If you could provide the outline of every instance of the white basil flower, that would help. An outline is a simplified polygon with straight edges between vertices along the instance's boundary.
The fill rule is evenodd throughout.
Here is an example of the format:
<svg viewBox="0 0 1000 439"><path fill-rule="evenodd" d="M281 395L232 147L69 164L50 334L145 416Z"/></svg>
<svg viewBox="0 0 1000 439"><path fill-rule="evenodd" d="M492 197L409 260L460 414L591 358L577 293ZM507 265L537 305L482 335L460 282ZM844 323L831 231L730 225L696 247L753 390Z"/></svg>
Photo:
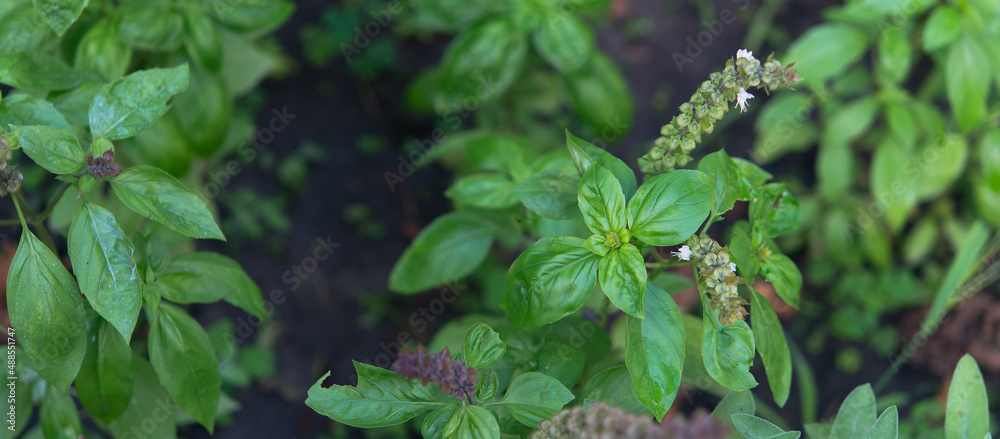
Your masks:
<svg viewBox="0 0 1000 439"><path fill-rule="evenodd" d="M747 100L755 98L751 93L746 92L744 88L740 88L739 92L737 96L737 105L740 109L741 113L746 111L747 105Z"/></svg>

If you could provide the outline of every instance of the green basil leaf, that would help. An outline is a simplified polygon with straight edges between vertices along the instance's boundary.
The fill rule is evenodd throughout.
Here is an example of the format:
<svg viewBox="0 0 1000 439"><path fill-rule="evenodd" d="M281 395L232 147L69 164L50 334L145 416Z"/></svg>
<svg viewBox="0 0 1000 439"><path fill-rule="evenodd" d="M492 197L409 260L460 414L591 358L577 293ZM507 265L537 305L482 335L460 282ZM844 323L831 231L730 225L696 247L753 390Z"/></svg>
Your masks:
<svg viewBox="0 0 1000 439"><path fill-rule="evenodd" d="M478 406L467 405L463 403L452 415L448 422L444 427L442 433L444 438L467 439L500 439L500 428L496 416L488 409Z"/></svg>
<svg viewBox="0 0 1000 439"><path fill-rule="evenodd" d="M364 428L384 427L401 424L427 411L442 406L451 407L435 400L434 396L424 386L408 380L394 372L355 361L354 365L358 375L358 387L334 385L327 388L322 387L322 383L330 374L324 374L308 391L306 405L321 414L341 423L355 427Z"/></svg>
<svg viewBox="0 0 1000 439"><path fill-rule="evenodd" d="M567 130L567 144L572 160L582 176L592 163L597 162L612 172L619 181L626 200L630 199L634 194L637 188L637 183L634 172L627 164L607 151L573 135Z"/></svg>
<svg viewBox="0 0 1000 439"><path fill-rule="evenodd" d="M921 158L936 157L933 163L926 163L922 165L904 165L905 171L917 177L914 181L914 190L918 200L928 200L937 198L950 188L961 175L965 168L969 154L969 148L963 136L951 134L931 138L920 148L914 151L914 155ZM914 160L910 160L907 164L912 164Z"/></svg>
<svg viewBox="0 0 1000 439"><path fill-rule="evenodd" d="M223 45L223 54L222 67L220 73L228 91L234 97L240 96L254 90L259 83L268 75L284 63L277 55L266 50L246 38L225 29L218 29Z"/></svg>
<svg viewBox="0 0 1000 439"><path fill-rule="evenodd" d="M135 327L141 307L141 283L133 257L134 248L117 223L112 213L101 206L84 201L71 223L68 234L68 252L81 290L95 311L116 328L127 344Z"/></svg>
<svg viewBox="0 0 1000 439"><path fill-rule="evenodd" d="M586 401L603 401L609 404L623 409L632 413L647 415L651 412L635 397L632 387L632 377L626 366L622 365L607 369L593 376L582 389L581 397Z"/></svg>
<svg viewBox="0 0 1000 439"><path fill-rule="evenodd" d="M752 284L760 267L760 261L757 248L753 245L750 237L744 229L738 227L734 228L732 240L729 245L729 249L732 256L733 261L737 266L740 275Z"/></svg>
<svg viewBox="0 0 1000 439"><path fill-rule="evenodd" d="M104 86L96 96L89 112L89 124L94 137L103 137L112 140L130 137L151 126L165 113L170 109L169 101L170 97L187 89L189 81L189 73L187 63L176 67L163 69L155 68L135 72Z"/></svg>
<svg viewBox="0 0 1000 439"><path fill-rule="evenodd" d="M467 331L463 346L463 359L467 366L477 369L484 369L490 367L499 361L503 356L506 351L506 346L497 333L488 325L484 323L478 323Z"/></svg>
<svg viewBox="0 0 1000 439"><path fill-rule="evenodd" d="M766 260L762 260L761 268L766 280L772 283L778 296L787 304L798 310L800 298L800 293L802 286L802 275L798 268L793 261L783 254L772 251L771 255Z"/></svg>
<svg viewBox="0 0 1000 439"><path fill-rule="evenodd" d="M89 0L33 0L34 8L44 17L47 24L61 37L78 18L87 4Z"/></svg>
<svg viewBox="0 0 1000 439"><path fill-rule="evenodd" d="M0 41L5 42L0 47L0 54L24 52L25 53L36 53L50 51L58 42L56 36L46 23L44 18L32 5L29 1L21 0L19 1L4 1L0 7Z"/></svg>
<svg viewBox="0 0 1000 439"><path fill-rule="evenodd" d="M492 400L498 389L499 385L499 378L497 372L492 368L478 370L478 374L479 382L478 382L475 396L475 400L481 403Z"/></svg>
<svg viewBox="0 0 1000 439"><path fill-rule="evenodd" d="M963 132L967 132L979 124L986 117L986 105L987 93L983 93L990 88L990 64L986 53L980 45L970 36L966 36L949 47L944 65L947 97L958 126Z"/></svg>
<svg viewBox="0 0 1000 439"><path fill-rule="evenodd" d="M577 207L578 189L581 180L577 177L561 171L551 170L536 173L526 179L513 188L512 192L519 198L526 208L544 217L554 219L572 219L576 217L579 211Z"/></svg>
<svg viewBox="0 0 1000 439"><path fill-rule="evenodd" d="M495 99L504 94L524 70L528 49L527 39L512 20L498 16L494 19L481 21L458 35L448 48L443 61L440 81L447 94L445 106L459 105L463 101L471 97L484 101Z"/></svg>
<svg viewBox="0 0 1000 439"><path fill-rule="evenodd" d="M148 165L157 167L178 178L182 178L190 171L192 158L191 148L178 125L173 112L168 112L149 128L140 132L134 137L124 140L122 147L136 156L139 162ZM204 188L206 196L215 196L216 186L210 184ZM221 186L217 190L221 191Z"/></svg>
<svg viewBox="0 0 1000 439"><path fill-rule="evenodd" d="M515 185L507 178L498 174L476 174L470 176L462 177L446 190L445 195L453 201L475 207L491 209L500 209L515 206L518 202L518 198L511 190Z"/></svg>
<svg viewBox="0 0 1000 439"><path fill-rule="evenodd" d="M511 383L504 398L500 401L485 406L500 406L507 410L516 420L529 427L536 428L542 420L550 418L567 404L574 399L574 395L557 380L544 374L533 372L527 372L516 377Z"/></svg>
<svg viewBox="0 0 1000 439"><path fill-rule="evenodd" d="M1000 192L1000 129L992 129L983 135L977 149L979 160L979 167L985 181L993 191Z"/></svg>
<svg viewBox="0 0 1000 439"><path fill-rule="evenodd" d="M542 339L541 344L538 349L536 371L555 379L568 388L574 387L582 377L587 359L581 345L574 342L567 342L568 338L573 336L570 331L557 331L556 327L563 326L564 322L580 317L571 316L550 326L548 331Z"/></svg>
<svg viewBox="0 0 1000 439"><path fill-rule="evenodd" d="M702 352L703 361L707 371L712 378L720 384L733 391L743 391L756 386L757 382L749 371L755 354L755 341L750 328L744 321L737 321L734 326L723 325L718 322L718 313L713 310L707 299L702 297L703 307Z"/></svg>
<svg viewBox="0 0 1000 439"><path fill-rule="evenodd" d="M925 51L932 51L947 46L957 39L961 35L962 27L962 18L959 12L952 7L948 5L941 4L935 8L928 18L923 31L923 46Z"/></svg>
<svg viewBox="0 0 1000 439"><path fill-rule="evenodd" d="M747 286L751 296L751 325L757 350L760 354L774 399L779 406L783 407L788 399L790 391L792 366L790 353L782 326L769 302L748 284Z"/></svg>
<svg viewBox="0 0 1000 439"><path fill-rule="evenodd" d="M57 110L53 104L43 99L27 93L16 93L11 95L2 97L2 105L0 105L0 122L5 126L13 125L18 126L38 125L54 127L73 132L73 128L63 115Z"/></svg>
<svg viewBox="0 0 1000 439"><path fill-rule="evenodd" d="M671 406L680 387L685 354L685 332L681 312L672 297L653 283L648 283L646 288L649 293L644 300L645 318L640 320L633 317L628 318L626 338L626 365L631 376L632 392L636 399L651 411L660 422Z"/></svg>
<svg viewBox="0 0 1000 439"><path fill-rule="evenodd" d="M783 59L796 62L795 66L803 80L802 83L821 84L830 78L836 77L840 74L867 52L868 47L868 36L864 31L852 25L845 23L830 23L814 27L798 38L791 46L789 52Z"/></svg>
<svg viewBox="0 0 1000 439"><path fill-rule="evenodd" d="M639 319L644 319L643 298L646 290L647 276L644 259L639 251L634 245L626 243L600 258L599 267L599 277L601 288L613 304L624 312Z"/></svg>
<svg viewBox="0 0 1000 439"><path fill-rule="evenodd" d="M604 257L614 249L608 245L608 237L601 235L593 235L584 240L583 246L598 256ZM616 234L615 237L620 236Z"/></svg>
<svg viewBox="0 0 1000 439"><path fill-rule="evenodd" d="M627 209L630 231L640 240L648 244L659 246L672 246L684 242L694 234L709 215L715 201L715 190L713 180L702 172L691 170L676 170L653 177L644 183L629 202Z"/></svg>
<svg viewBox="0 0 1000 439"><path fill-rule="evenodd" d="M731 420L736 429L747 439L764 439L779 438L784 439L786 438L784 430L768 421L750 414L737 413L732 415ZM786 437L791 438L799 438L800 432L789 432L796 434Z"/></svg>
<svg viewBox="0 0 1000 439"><path fill-rule="evenodd" d="M913 59L913 51L907 38L906 32L899 26L891 26L882 31L878 43L878 64L877 71L880 79L889 84L898 85L904 80L911 67Z"/></svg>
<svg viewBox="0 0 1000 439"><path fill-rule="evenodd" d="M871 192L880 195L879 205L885 210L885 220L893 232L900 232L910 212L917 203L914 177L912 172L906 172L900 163L907 163L911 158L910 152L896 141L886 141L878 145L873 155L870 172Z"/></svg>
<svg viewBox="0 0 1000 439"><path fill-rule="evenodd" d="M164 298L177 303L209 303L224 300L252 314L265 322L269 313L265 307L260 289L235 260L215 252L196 252L175 256L165 268L156 271L156 283L163 287L162 292Z"/></svg>
<svg viewBox="0 0 1000 439"><path fill-rule="evenodd" d="M830 439L830 433L832 426L828 423L807 423L802 426L807 435L808 439Z"/></svg>
<svg viewBox="0 0 1000 439"><path fill-rule="evenodd" d="M196 238L225 240L212 215L203 201L193 192L186 187L178 180L161 169L149 166L135 166L126 169L120 174L110 180L115 193L125 206L137 213L165 225L171 229L186 236Z"/></svg>
<svg viewBox="0 0 1000 439"><path fill-rule="evenodd" d="M157 2L133 2L127 3L119 9L120 17L119 39L135 49L148 51L163 52L169 52L178 49L184 40L184 19L179 9L169 2Z"/></svg>
<svg viewBox="0 0 1000 439"><path fill-rule="evenodd" d="M414 4L415 13L412 22L420 22L420 27L429 30L442 31L453 33L465 28L476 22L485 14L496 11L498 9L503 10L504 5L482 0L465 1L461 0L417 0Z"/></svg>
<svg viewBox="0 0 1000 439"><path fill-rule="evenodd" d="M770 173L761 168L757 165L745 159L739 158L730 158L737 166L740 171L744 186L746 187L749 192L753 193L755 189L761 186L773 177Z"/></svg>
<svg viewBox="0 0 1000 439"><path fill-rule="evenodd" d="M171 397L184 411L212 433L214 429L216 415L222 384L218 361L212 344L201 325L186 313L178 308L163 303L158 308L158 312L152 324L149 337L149 354L150 362L157 375Z"/></svg>
<svg viewBox="0 0 1000 439"><path fill-rule="evenodd" d="M86 351L86 333L84 309L76 282L57 257L36 237L27 229L23 229L19 245L10 266L7 281L7 303L11 326L16 332L17 340L38 375L59 392L66 393L78 372Z"/></svg>
<svg viewBox="0 0 1000 439"><path fill-rule="evenodd" d="M393 268L389 278L389 288L394 291L409 294L414 294L439 285L459 279L470 274L480 265L487 255L498 232L497 226L484 217L466 212L452 212L435 219L423 230L405 251Z"/></svg>
<svg viewBox="0 0 1000 439"><path fill-rule="evenodd" d="M798 229L801 221L801 214L798 201L790 192L786 190L784 184L778 183L771 183L760 187L755 193L755 198L751 201L749 210L755 236L762 234L766 237L772 237Z"/></svg>
<svg viewBox="0 0 1000 439"><path fill-rule="evenodd" d="M223 48L221 39L213 21L206 15L189 9L184 15L185 33L184 45L189 57L197 62L201 66L212 73L218 73L221 67Z"/></svg>
<svg viewBox="0 0 1000 439"><path fill-rule="evenodd" d="M81 72L67 66L57 59L35 54L21 53L11 53L4 55L0 55L0 83L6 84L19 89L44 90L65 90L74 88L90 78L85 72Z"/></svg>
<svg viewBox="0 0 1000 439"><path fill-rule="evenodd" d="M620 183L611 172L598 163L594 163L588 168L581 178L578 195L578 202L585 222L594 234L617 233L625 229L627 225L627 219L625 213L625 200Z"/></svg>
<svg viewBox="0 0 1000 439"><path fill-rule="evenodd" d="M565 77L572 105L584 123L592 132L600 133L602 141L610 142L624 137L632 124L634 109L630 90L623 74L613 61L598 51L594 51L587 64Z"/></svg>
<svg viewBox="0 0 1000 439"><path fill-rule="evenodd" d="M573 237L551 237L540 239L517 258L509 269L507 276L507 287L501 303L511 323L520 326L538 326L556 321L578 310L588 299L597 281L598 257L583 247L583 240Z"/></svg>
<svg viewBox="0 0 1000 439"><path fill-rule="evenodd" d="M115 437L122 438L132 434L135 429L139 429L150 439L177 439L175 418L177 407L172 402L169 395L160 383L154 371L146 359L134 352L131 359L132 397L128 402L128 406L122 414L108 423L108 427ZM152 427L146 421L150 419L154 421Z"/></svg>
<svg viewBox="0 0 1000 439"><path fill-rule="evenodd" d="M533 42L536 49L539 53L552 67L561 72L570 72L581 68L589 58L594 49L594 34L587 25L573 15L561 13L550 13L545 16L540 25L533 34Z"/></svg>
<svg viewBox="0 0 1000 439"><path fill-rule="evenodd" d="M865 437L876 422L876 404L873 390L869 384L865 384L854 389L847 397L842 404L835 419L831 430L830 439L847 439Z"/></svg>
<svg viewBox="0 0 1000 439"><path fill-rule="evenodd" d="M77 394L84 409L90 414L107 423L119 417L128 407L133 394L132 351L116 329L104 319L96 318L88 333L88 348L78 376L75 381Z"/></svg>
<svg viewBox="0 0 1000 439"><path fill-rule="evenodd" d="M232 99L221 78L202 69L195 69L190 75L188 89L175 97L173 110L169 115L174 117L181 134L187 142L191 152L202 157L211 157L224 143L231 119L234 106Z"/></svg>
<svg viewBox="0 0 1000 439"><path fill-rule="evenodd" d="M106 80L110 81L117 79L126 73L132 59L132 50L118 38L119 28L118 21L110 17L105 17L92 26L84 35L77 46L74 56L74 66L79 69L88 70L98 73Z"/></svg>
<svg viewBox="0 0 1000 439"><path fill-rule="evenodd" d="M725 424L731 428L735 429L733 423L732 416L738 413L753 415L756 411L756 405L754 397L750 390L739 392L731 392L726 395L722 399L713 410L709 417Z"/></svg>
<svg viewBox="0 0 1000 439"><path fill-rule="evenodd" d="M441 407L427 415L422 422L421 433L423 438L428 439L443 439L445 427L455 413L463 407L463 403L455 403Z"/></svg>
<svg viewBox="0 0 1000 439"><path fill-rule="evenodd" d="M813 146L818 136L818 128L811 118L806 118L803 114L810 114L817 105L817 100L802 93L788 93L777 95L763 107L761 113L756 122L755 129L758 133L750 155L752 159L759 163L765 163L772 162L789 153L804 151ZM790 121L795 121L794 126Z"/></svg>
<svg viewBox="0 0 1000 439"><path fill-rule="evenodd" d="M984 437L988 433L990 416L986 389L983 377L975 360L969 354L965 354L957 364L948 392L945 422L945 439L968 439Z"/></svg>
<svg viewBox="0 0 1000 439"><path fill-rule="evenodd" d="M894 404L886 409L877 419L865 439L898 439L899 420L898 419L898 410Z"/></svg>
<svg viewBox="0 0 1000 439"><path fill-rule="evenodd" d="M980 221L975 221L965 231L965 235L957 247L957 251L944 277L934 295L934 300L921 325L921 334L933 334L948 309L956 303L961 285L974 274L980 259L980 253L986 244L989 237L989 229Z"/></svg>
<svg viewBox="0 0 1000 439"><path fill-rule="evenodd" d="M22 147L26 154L40 166L55 174L73 174L82 169L86 158L75 134L64 129L48 126L22 126L14 128L18 134Z"/></svg>
<svg viewBox="0 0 1000 439"><path fill-rule="evenodd" d="M742 184L739 168L726 153L724 149L720 150L705 156L698 163L698 170L715 179L715 200L713 210L715 214L720 215L732 209L736 200L749 199L751 190Z"/></svg>
<svg viewBox="0 0 1000 439"><path fill-rule="evenodd" d="M824 129L823 137L825 142L843 143L853 141L868 131L878 114L879 107L877 99L871 96L867 96L852 101L834 110L827 119Z"/></svg>
<svg viewBox="0 0 1000 439"><path fill-rule="evenodd" d="M838 199L846 193L855 177L856 163L848 141L834 140L824 140L818 147L816 172L820 193L828 199Z"/></svg>
<svg viewBox="0 0 1000 439"><path fill-rule="evenodd" d="M83 431L76 406L71 398L67 395L60 392L47 392L41 403L39 424L40 422L45 438L76 438L82 435Z"/></svg>
<svg viewBox="0 0 1000 439"><path fill-rule="evenodd" d="M290 17L295 8L294 3L286 0L212 0L206 3L205 7L210 8L217 20L238 31L245 32L252 32L256 34L263 34L278 27Z"/></svg>

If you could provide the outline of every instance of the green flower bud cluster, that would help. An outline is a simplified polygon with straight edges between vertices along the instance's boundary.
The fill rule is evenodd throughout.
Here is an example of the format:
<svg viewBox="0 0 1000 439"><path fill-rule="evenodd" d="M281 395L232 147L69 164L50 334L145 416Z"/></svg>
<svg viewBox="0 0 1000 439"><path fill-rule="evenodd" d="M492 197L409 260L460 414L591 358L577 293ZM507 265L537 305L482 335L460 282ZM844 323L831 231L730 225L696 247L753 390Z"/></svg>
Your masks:
<svg viewBox="0 0 1000 439"><path fill-rule="evenodd" d="M603 402L598 402L588 407L578 406L561 410L550 419L541 422L539 430L532 434L531 439L694 439L718 439L727 438L731 432L725 425L701 412L697 413L690 421L676 415L664 424L655 423L650 417L632 414Z"/></svg>
<svg viewBox="0 0 1000 439"><path fill-rule="evenodd" d="M12 167L9 167L9 163L12 158L12 147L17 147L18 138L15 133L3 133L0 137L0 198L9 194L18 192L21 188L21 183L23 176L20 171Z"/></svg>
<svg viewBox="0 0 1000 439"><path fill-rule="evenodd" d="M729 251L707 236L693 237L687 242L691 250L693 261L699 272L700 282L699 288L708 295L712 306L719 314L719 323L733 327L736 321L743 320L748 313L744 307L747 303L745 299L739 296L737 286L740 280L735 271L735 265L731 260Z"/></svg>
<svg viewBox="0 0 1000 439"><path fill-rule="evenodd" d="M701 140L702 133L709 134L713 131L715 123L722 118L729 109L730 103L736 100L742 90L753 87L762 88L768 93L780 87L790 87L802 79L792 65L785 66L773 59L773 53L763 62L751 57L738 57L728 61L723 72L713 72L707 81L703 82L689 101L680 106L681 113L661 129L661 137L656 140L655 145L647 154L639 159L640 168L647 176L655 175L685 166L691 159L689 154Z"/></svg>

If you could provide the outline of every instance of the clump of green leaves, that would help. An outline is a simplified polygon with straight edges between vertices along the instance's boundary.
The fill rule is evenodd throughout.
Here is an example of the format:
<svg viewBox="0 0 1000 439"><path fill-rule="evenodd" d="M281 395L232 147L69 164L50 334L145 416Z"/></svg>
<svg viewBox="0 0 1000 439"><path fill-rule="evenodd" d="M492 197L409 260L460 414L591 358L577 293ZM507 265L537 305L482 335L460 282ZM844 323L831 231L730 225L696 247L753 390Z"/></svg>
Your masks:
<svg viewBox="0 0 1000 439"><path fill-rule="evenodd" d="M978 260L990 261L1000 248L989 241L989 233L970 233L983 225L1000 227L1000 132L996 129L998 58L1000 51L1000 4L978 1L963 4L916 1L901 7L890 3L868 2L833 7L826 11L830 20L812 28L791 44L787 56L794 59L803 77L802 87L814 93L778 94L761 110L753 156L762 161L773 161L792 153L816 147L815 183L808 188L789 175L789 184L799 188L804 227L784 243L788 252L806 247L808 277L813 285L830 292L822 303L804 306L805 319L826 321L835 337L865 343L884 355L900 347L894 325L883 323L883 316L915 308L947 295L949 307L996 278L972 279ZM950 279L951 263L961 260L969 262ZM964 260L967 245L982 250ZM945 285L953 289L936 294Z"/></svg>
<svg viewBox="0 0 1000 439"><path fill-rule="evenodd" d="M164 404L179 406L186 415L212 432L218 415L234 407L223 391L218 351L203 328L179 305L227 301L262 321L268 316L260 290L233 259L212 252L190 252L194 239L225 239L208 202L188 186L200 186L202 174L177 180L189 171L190 155L213 156L253 126L230 130L232 98L253 87L274 65L263 61L254 40L286 20L293 6L281 0L192 2L176 0L134 1L43 1L9 0L0 4L0 83L13 88L0 102L0 186L13 203L22 232L6 283L11 332L17 340L18 413L17 434L26 426L34 404L40 405L40 424L25 435L78 437L84 433L71 391L101 431L116 438L128 436ZM168 413L149 435L176 437L176 415ZM39 212L35 200L52 195L52 202ZM60 249L68 256L69 268L61 262ZM35 177L21 182L21 169ZM175 136L161 137L168 124ZM184 157L176 163L162 157Z"/></svg>
<svg viewBox="0 0 1000 439"><path fill-rule="evenodd" d="M439 66L425 73L413 83L407 97L408 104L417 109L435 112L444 117L445 130L454 131L475 111L479 127L552 137L539 119L564 117L564 106L572 108L588 135L599 136L608 142L621 138L632 122L634 107L624 76L614 63L597 49L595 35L587 20L595 19L608 10L610 2L606 0L580 0L569 3L557 0L499 2L447 0L422 0L413 3L408 15L402 22L406 32L442 32L456 34Z"/></svg>
<svg viewBox="0 0 1000 439"><path fill-rule="evenodd" d="M749 161L731 158L722 149L702 158L695 169L676 169L648 178L640 185L630 167L606 151L567 132L564 150L539 154L524 137L482 130L451 139L433 154L453 154L468 165L468 172L445 192L458 208L429 224L404 253L390 275L389 288L404 293L415 293L472 275L485 285L506 284L488 307L507 317L469 316L474 325L460 345L451 344L459 327L442 330L437 339L452 347L476 345L479 336L507 346L480 376L476 398L458 403L383 369L357 363L359 386L322 388L322 379L310 390L309 406L341 423L364 427L397 425L428 411L420 429L425 437L499 437L500 433L527 435L577 395L613 403L637 414L662 420L676 398L683 379L696 379L701 387L743 391L759 384L748 370L759 352L777 403L787 401L791 379L790 352L773 308L751 286L761 273L789 305L797 307L802 278L794 264L776 248L772 238L799 227L798 203L782 184L768 182L770 175ZM691 261L694 274L703 273L701 318L685 316L670 295L687 287L663 271ZM726 248L706 236L710 228L739 201L750 202L749 221L737 224ZM662 257L661 248L690 242L697 254L693 261ZM529 416L519 407L502 404L522 391L543 406ZM518 255L508 268L487 257L494 247ZM605 324L618 320L621 333L614 351ZM478 393L508 388L506 398L496 402ZM753 327L744 320L746 303L750 303ZM738 281L730 254L744 280Z"/></svg>

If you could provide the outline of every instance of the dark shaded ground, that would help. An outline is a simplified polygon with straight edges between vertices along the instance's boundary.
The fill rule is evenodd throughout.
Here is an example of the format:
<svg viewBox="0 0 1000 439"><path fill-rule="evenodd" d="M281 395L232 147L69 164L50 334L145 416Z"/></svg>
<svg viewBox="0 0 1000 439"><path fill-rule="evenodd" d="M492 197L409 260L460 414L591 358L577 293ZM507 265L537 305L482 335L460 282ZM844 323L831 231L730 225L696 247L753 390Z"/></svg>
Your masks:
<svg viewBox="0 0 1000 439"><path fill-rule="evenodd" d="M405 319L430 299L429 294L412 297L389 296L384 291L390 269L416 231L449 208L442 193L452 177L434 166L418 171L394 192L385 186L382 172L397 169L397 146L410 139L427 137L432 121L402 114L399 103L406 83L419 69L438 62L443 48L440 40L431 45L408 41L401 42L398 72L369 86L354 80L339 57L329 68L315 70L299 60L300 71L287 79L265 82L266 108L285 108L297 117L268 147L281 157L308 138L328 147L326 161L311 170L305 191L286 211L295 223L294 230L283 238L288 245L276 256L262 243L246 244L235 255L268 297L276 289L288 296L271 323L283 333L276 344L278 376L233 395L244 407L232 417L232 426L217 429L216 438L312 438L329 431L329 421L304 406L305 390L328 369L332 374L327 383L347 384L353 374L352 359L373 362L382 351L378 344L394 340L400 331L417 332ZM626 72L637 105L635 122L629 136L611 149L633 166L677 108L711 72L717 70L742 46L746 17L725 27L681 73L671 55L684 52L691 39L704 30L695 5L653 0L622 2L599 36L599 44ZM837 404L856 384L877 379L889 362L866 357L865 368L857 376L845 377L834 371L830 358L810 358L820 385L821 409ZM277 35L292 59L302 60L297 34L304 24L314 20L330 2L302 0L292 20ZM796 2L779 12L774 21L793 37L819 21L819 12L829 1ZM363 237L340 216L346 205L362 201L372 209L372 217L387 226L387 238L375 241ZM732 156L748 157L754 111L708 140L715 146L724 145ZM318 238L340 244L329 259L318 263L298 289L288 276L312 254ZM267 194L278 184L252 164L229 187L248 186ZM360 135L385 134L392 146L378 156L364 156L354 147ZM372 327L362 326L366 311L361 299L375 295L384 300L385 314L395 316ZM635 17L652 19L651 33L627 39L621 30ZM208 322L223 315L246 318L225 304L201 308L199 318ZM770 169L811 169L813 156L801 154L772 165ZM744 12L736 1L716 1L716 14L724 9L751 15L760 5L754 0ZM792 397L784 412L787 419L798 419L798 391L793 387ZM328 82L334 85L330 97L317 93L318 84ZM189 437L208 437L200 427L191 430ZM758 109L768 98L760 94L751 104ZM271 118L266 109L258 122L263 127ZM427 341L433 333L433 328L416 336ZM768 386L758 388L763 396Z"/></svg>

